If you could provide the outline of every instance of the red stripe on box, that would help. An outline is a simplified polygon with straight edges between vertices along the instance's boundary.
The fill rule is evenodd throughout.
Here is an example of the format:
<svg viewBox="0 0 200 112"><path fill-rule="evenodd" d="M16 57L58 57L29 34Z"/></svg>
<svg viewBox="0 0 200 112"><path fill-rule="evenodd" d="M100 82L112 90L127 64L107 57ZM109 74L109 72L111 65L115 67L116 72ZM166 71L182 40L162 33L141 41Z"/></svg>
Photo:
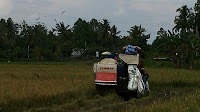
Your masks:
<svg viewBox="0 0 200 112"><path fill-rule="evenodd" d="M97 72L96 75L96 80L103 81L116 81L117 79L117 74L115 73L107 73Z"/></svg>

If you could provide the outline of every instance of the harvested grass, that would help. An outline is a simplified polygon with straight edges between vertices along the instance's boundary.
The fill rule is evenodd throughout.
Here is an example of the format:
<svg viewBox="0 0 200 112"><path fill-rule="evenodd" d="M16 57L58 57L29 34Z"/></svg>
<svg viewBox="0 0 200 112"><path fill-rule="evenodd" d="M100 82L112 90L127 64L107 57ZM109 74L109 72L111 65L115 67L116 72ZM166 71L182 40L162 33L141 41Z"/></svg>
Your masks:
<svg viewBox="0 0 200 112"><path fill-rule="evenodd" d="M81 62L80 63L76 62L77 63L41 63L5 64L0 64L0 108L2 112L11 111L28 111L33 112L37 111L41 112L46 111L51 111L55 112L59 111L63 112L68 111L89 111L93 112L106 111L110 112L115 111L175 111L191 111L200 109L198 106L200 103L200 94L199 83L200 79L199 76L200 72L193 70L183 70L168 68L147 68L150 74L149 82L151 91L150 96L139 99L132 99L128 101L125 101L114 92L116 91L104 91L104 94L98 94L95 88L94 83L94 76L92 67L93 65ZM35 74L39 75L39 80L38 78Z"/></svg>

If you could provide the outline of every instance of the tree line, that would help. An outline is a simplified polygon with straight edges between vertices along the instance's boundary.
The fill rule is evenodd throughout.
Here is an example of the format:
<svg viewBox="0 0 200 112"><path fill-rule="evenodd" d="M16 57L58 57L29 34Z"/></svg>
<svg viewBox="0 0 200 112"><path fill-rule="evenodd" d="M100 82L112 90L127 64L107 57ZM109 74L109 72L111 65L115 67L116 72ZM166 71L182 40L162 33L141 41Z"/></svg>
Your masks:
<svg viewBox="0 0 200 112"><path fill-rule="evenodd" d="M104 52L102 51L120 52L123 45L131 44L138 45L147 49L147 39L150 38L150 35L146 34L146 30L141 26L132 26L129 32L129 36L124 36L123 38L119 35L120 31L118 31L115 25L111 26L109 21L105 19L98 21L95 18L88 22L80 18L75 22L73 27L66 25L62 22L56 23L55 28L48 30L46 26L42 23L37 23L33 25L29 25L24 21L20 24L14 23L12 19L8 18L7 20L3 19L0 20L0 60L3 61L7 60L14 61L65 61L71 54L74 48L80 49L84 49L84 54L90 57L95 56L95 51Z"/></svg>
<svg viewBox="0 0 200 112"><path fill-rule="evenodd" d="M200 6L200 0L198 0L192 8L188 8L187 5L185 5L181 7L176 10L179 14L175 17L174 22L175 25L173 29L167 31L162 28L157 32L157 36L152 45L154 49L154 56L163 55L161 56L166 56L170 57L175 67L180 68L194 68L195 62L199 57L200 55Z"/></svg>

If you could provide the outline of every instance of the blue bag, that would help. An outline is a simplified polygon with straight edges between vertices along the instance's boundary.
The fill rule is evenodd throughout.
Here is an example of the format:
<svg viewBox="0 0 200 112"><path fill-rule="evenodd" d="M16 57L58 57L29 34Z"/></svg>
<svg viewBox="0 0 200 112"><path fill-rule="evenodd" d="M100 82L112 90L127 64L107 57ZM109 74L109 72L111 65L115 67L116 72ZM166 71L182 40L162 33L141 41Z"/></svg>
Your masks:
<svg viewBox="0 0 200 112"><path fill-rule="evenodd" d="M131 45L127 45L126 49L125 50L125 54L137 54L137 50Z"/></svg>

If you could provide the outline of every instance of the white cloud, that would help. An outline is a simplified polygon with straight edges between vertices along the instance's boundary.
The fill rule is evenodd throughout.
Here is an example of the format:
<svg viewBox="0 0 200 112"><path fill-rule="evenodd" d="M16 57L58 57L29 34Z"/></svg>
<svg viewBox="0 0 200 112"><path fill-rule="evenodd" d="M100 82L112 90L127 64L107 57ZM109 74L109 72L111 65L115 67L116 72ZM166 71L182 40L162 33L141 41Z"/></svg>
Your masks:
<svg viewBox="0 0 200 112"><path fill-rule="evenodd" d="M72 7L83 7L86 3L87 5L88 0L64 0L66 1L62 0L49 0L47 1L53 4L51 5L58 6Z"/></svg>
<svg viewBox="0 0 200 112"><path fill-rule="evenodd" d="M31 14L30 16L27 16L27 19L32 19L30 20L38 19L39 21L40 18L38 14L37 13L33 13L35 14Z"/></svg>
<svg viewBox="0 0 200 112"><path fill-rule="evenodd" d="M114 16L120 16L124 14L126 12L124 8L119 8L115 13L114 11Z"/></svg>
<svg viewBox="0 0 200 112"><path fill-rule="evenodd" d="M127 14L128 10L127 5L128 7L128 1L116 0L114 0L113 4L112 5L113 9L114 8L112 16L114 15L115 16L119 16L117 17L122 16L126 14Z"/></svg>
<svg viewBox="0 0 200 112"><path fill-rule="evenodd" d="M0 10L0 15L5 15L9 14L12 9L13 9L13 5L11 1L12 0L0 0L0 6L1 12Z"/></svg>
<svg viewBox="0 0 200 112"><path fill-rule="evenodd" d="M166 0L168 1L164 0L166 1L160 0L131 0L130 3L130 7L132 10L143 11L148 12L154 14L160 14L169 12L171 13L175 12L175 11L177 7L177 6L178 5L174 4L174 0Z"/></svg>

